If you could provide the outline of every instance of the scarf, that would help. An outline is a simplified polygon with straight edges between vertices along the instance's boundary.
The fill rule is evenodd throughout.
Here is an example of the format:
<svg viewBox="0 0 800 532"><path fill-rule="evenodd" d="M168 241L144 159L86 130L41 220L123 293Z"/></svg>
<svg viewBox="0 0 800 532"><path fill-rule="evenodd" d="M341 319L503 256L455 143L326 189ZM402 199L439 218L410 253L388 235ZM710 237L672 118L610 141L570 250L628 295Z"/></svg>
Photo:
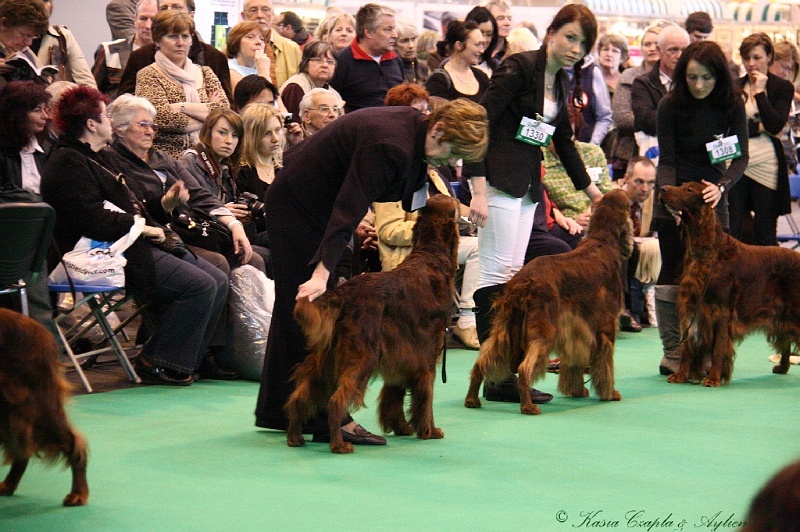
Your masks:
<svg viewBox="0 0 800 532"><path fill-rule="evenodd" d="M183 68L178 66L167 58L161 51L157 51L155 55L155 63L168 79L183 87L187 103L200 103L200 99L197 85L195 71L198 67L187 57Z"/></svg>

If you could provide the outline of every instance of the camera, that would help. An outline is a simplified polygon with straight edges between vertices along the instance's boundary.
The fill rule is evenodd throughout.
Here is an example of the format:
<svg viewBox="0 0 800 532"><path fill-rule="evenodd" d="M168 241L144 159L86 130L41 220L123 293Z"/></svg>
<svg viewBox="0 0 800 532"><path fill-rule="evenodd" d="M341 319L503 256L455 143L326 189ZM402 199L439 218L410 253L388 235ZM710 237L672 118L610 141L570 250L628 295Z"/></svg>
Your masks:
<svg viewBox="0 0 800 532"><path fill-rule="evenodd" d="M284 121L283 126L288 128L290 124L294 122L293 115L292 113L285 113L284 116Z"/></svg>
<svg viewBox="0 0 800 532"><path fill-rule="evenodd" d="M259 200L258 196L249 192L242 192L235 200L236 203L245 205L250 212L253 218L262 217L265 215L265 204Z"/></svg>

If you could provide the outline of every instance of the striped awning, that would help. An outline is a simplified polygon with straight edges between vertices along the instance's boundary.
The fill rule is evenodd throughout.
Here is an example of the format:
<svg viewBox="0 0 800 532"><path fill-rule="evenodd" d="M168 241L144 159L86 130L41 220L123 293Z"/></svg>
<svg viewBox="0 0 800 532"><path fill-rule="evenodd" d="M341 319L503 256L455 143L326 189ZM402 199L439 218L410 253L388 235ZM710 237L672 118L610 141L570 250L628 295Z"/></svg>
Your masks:
<svg viewBox="0 0 800 532"><path fill-rule="evenodd" d="M669 12L666 0L586 0L586 4L595 14L606 15L639 15L644 16L665 17L669 16ZM716 0L703 0L706 1L712 1L716 2Z"/></svg>
<svg viewBox="0 0 800 532"><path fill-rule="evenodd" d="M683 16L687 16L691 13L701 11L706 12L711 16L712 20L727 18L725 15L725 10L722 5L718 0L687 0L682 4L681 13Z"/></svg>

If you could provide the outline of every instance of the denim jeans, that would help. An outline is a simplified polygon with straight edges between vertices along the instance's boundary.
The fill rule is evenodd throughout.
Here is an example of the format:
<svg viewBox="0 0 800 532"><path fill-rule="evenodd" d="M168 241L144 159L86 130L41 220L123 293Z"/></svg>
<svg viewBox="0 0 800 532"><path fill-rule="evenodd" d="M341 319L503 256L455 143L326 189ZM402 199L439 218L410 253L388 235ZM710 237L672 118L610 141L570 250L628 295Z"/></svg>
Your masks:
<svg viewBox="0 0 800 532"><path fill-rule="evenodd" d="M180 259L159 249L152 248L155 277L155 286L150 299L156 304L152 335L141 354L152 364L191 374L198 368L207 350L227 297L228 278L225 273L208 262L190 253Z"/></svg>

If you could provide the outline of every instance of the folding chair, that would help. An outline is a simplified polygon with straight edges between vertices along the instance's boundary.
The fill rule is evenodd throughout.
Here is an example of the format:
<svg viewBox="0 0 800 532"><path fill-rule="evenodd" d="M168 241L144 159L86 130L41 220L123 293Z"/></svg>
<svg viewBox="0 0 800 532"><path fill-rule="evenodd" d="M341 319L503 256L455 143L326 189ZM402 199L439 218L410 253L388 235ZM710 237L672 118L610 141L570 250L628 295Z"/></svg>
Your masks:
<svg viewBox="0 0 800 532"><path fill-rule="evenodd" d="M35 281L43 264L51 241L55 218L55 211L47 203L1 203L0 208L0 294L18 293L20 298L22 313L29 316L27 287Z"/></svg>
<svg viewBox="0 0 800 532"><path fill-rule="evenodd" d="M791 213L785 215L785 219L789 227L790 233L782 234L778 234L777 237L778 242L783 243L793 242L792 249L797 249L800 245L800 226ZM789 175L790 193L793 202L800 199L800 175Z"/></svg>
<svg viewBox="0 0 800 532"><path fill-rule="evenodd" d="M110 352L114 354L130 380L137 384L141 382L117 336L129 322L140 313L137 312L120 324L116 329L112 328L107 319L108 314L115 311L133 298L126 294L123 287L112 288L99 286L56 284L49 283L48 288L53 293L69 293L73 291L80 292L83 296L75 301L72 308L59 314L55 322L60 323L67 316L84 305L89 307L90 312L65 332L59 327L60 340L63 348L88 393L93 392L79 360L90 358L94 359L100 354ZM74 354L73 345L96 325L102 330L104 341L98 348L78 354ZM108 341L108 346L102 347Z"/></svg>

